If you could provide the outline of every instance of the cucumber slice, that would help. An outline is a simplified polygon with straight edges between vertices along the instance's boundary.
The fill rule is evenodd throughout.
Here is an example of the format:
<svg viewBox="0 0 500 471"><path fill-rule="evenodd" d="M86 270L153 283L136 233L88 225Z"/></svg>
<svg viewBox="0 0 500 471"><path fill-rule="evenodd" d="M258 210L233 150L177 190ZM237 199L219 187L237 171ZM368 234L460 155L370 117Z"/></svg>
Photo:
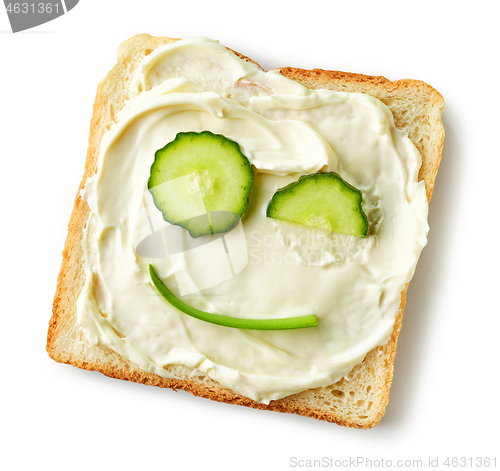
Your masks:
<svg viewBox="0 0 500 471"><path fill-rule="evenodd" d="M254 177L249 160L243 155L238 144L222 135L217 135L207 131L199 133L193 132L179 133L174 140L156 152L147 186L152 195L155 205L161 212L165 221L186 228L193 238L215 233L225 233L235 226L247 207L249 195Z"/></svg>
<svg viewBox="0 0 500 471"><path fill-rule="evenodd" d="M355 236L361 238L366 238L369 227L367 219L361 207L362 195L360 191L346 182L337 173L319 173L302 176L296 181L276 191L267 208L267 217L283 220Z"/></svg>

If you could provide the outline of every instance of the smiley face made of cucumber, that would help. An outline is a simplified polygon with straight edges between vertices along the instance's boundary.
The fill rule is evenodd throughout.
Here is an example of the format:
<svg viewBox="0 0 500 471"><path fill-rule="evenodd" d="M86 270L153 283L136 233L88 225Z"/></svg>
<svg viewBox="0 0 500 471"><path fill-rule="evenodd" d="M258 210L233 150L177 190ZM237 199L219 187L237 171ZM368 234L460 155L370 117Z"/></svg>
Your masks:
<svg viewBox="0 0 500 471"><path fill-rule="evenodd" d="M148 188L153 197L154 203L166 222L185 228L193 238L211 234L228 232L235 226L247 208L254 175L248 158L243 154L238 144L222 135L204 131L179 133L174 140L156 152L148 183ZM267 207L266 216L272 218L350 235L360 238L366 238L369 227L367 219L361 207L362 195L360 191L345 181L336 173L319 173L305 175L275 192ZM239 319L210 313L193 308L174 296L157 275L154 266L150 265L150 277L159 294L170 304L182 312L203 321L234 328L258 330L286 330L318 326L316 317L312 315L280 319ZM176 184L166 184L175 180Z"/></svg>

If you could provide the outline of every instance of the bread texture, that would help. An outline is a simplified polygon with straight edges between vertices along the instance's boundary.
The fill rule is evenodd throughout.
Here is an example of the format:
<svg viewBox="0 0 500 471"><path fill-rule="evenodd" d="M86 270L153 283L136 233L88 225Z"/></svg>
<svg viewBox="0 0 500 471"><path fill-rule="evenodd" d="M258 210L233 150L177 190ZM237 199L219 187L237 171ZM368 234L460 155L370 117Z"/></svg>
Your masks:
<svg viewBox="0 0 500 471"><path fill-rule="evenodd" d="M408 284L401 294L401 303L392 334L388 343L369 352L362 363L358 365L343 379L332 385L309 390L274 401L267 405L256 402L227 389L196 369L178 366L172 366L166 369L181 379L169 379L146 372L111 350L92 345L87 341L76 320L76 303L85 281L82 236L90 214L89 206L81 198L78 191L69 225L48 333L47 352L52 359L84 369L100 372L111 377L178 390L184 390L196 396L249 407L297 414L356 428L366 429L375 426L380 420L388 403L398 336L400 331ZM418 180L424 180L428 199L430 201L441 157L444 138L444 132L440 117L444 106L444 99L435 89L423 82L415 80L403 80L391 81L385 78L318 69L310 70L286 67L275 70L309 88L364 93L379 99L391 109L397 127L406 133L421 153L423 161ZM117 54L117 63L99 85L94 106L84 175L79 189L83 188L88 178L96 172L101 138L117 120L117 115L129 98L130 83L141 60L159 46L177 41L171 38L157 37L141 34L128 39L120 45ZM239 53L235 53L242 59L254 62Z"/></svg>

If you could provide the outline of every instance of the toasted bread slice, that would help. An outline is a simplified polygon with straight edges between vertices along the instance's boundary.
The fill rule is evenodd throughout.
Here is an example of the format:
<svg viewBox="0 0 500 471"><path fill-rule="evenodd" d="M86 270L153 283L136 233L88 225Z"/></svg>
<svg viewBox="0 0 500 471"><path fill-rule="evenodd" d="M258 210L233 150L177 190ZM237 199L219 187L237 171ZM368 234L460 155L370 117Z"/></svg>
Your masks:
<svg viewBox="0 0 500 471"><path fill-rule="evenodd" d="M76 302L85 280L82 241L82 234L88 220L90 211L86 203L77 195L69 226L48 334L47 351L53 360L89 370L98 371L110 377L175 389L182 389L192 394L214 400L256 408L303 415L347 426L366 429L376 425L384 413L389 397L397 340L401 327L407 287L402 291L400 308L389 343L369 352L362 363L358 365L343 379L332 385L302 392L264 405L242 396L222 386L206 375L192 368L173 366L167 369L180 379L168 379L146 372L111 350L91 345L86 339L76 321ZM443 98L435 89L423 82L414 80L389 81L385 78L332 71L285 68L278 69L283 75L312 89L324 88L338 91L361 92L378 98L391 109L397 127L405 132L420 151L423 163L418 178L425 181L428 201L430 200L440 160L444 137L444 132L440 117L444 104ZM117 121L117 114L129 98L130 82L141 60L159 46L176 41L170 38L160 38L147 35L136 35L119 46L117 63L99 85L93 110L85 172L79 189L83 188L87 179L96 172L100 143L104 133ZM249 59L237 53L240 58Z"/></svg>

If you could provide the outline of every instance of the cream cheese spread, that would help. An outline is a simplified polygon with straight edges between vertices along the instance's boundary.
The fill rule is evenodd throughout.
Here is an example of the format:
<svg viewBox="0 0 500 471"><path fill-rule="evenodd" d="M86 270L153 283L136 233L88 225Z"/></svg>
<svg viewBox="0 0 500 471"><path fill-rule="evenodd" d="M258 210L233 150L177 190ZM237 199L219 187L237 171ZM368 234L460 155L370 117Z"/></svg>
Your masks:
<svg viewBox="0 0 500 471"><path fill-rule="evenodd" d="M168 365L183 365L202 372L233 391L263 403L315 387L330 385L345 376L371 349L388 342L400 304L401 291L411 277L428 232L425 185L417 179L422 157L409 139L395 127L390 110L378 100L363 94L308 89L274 71L264 72L256 65L242 60L214 40L196 37L160 47L143 60L131 83L131 98L119 114L119 120L102 139L97 173L89 179L82 193L92 212L83 238L86 280L77 304L77 320L90 343L110 348L148 372L171 378ZM208 285L200 277L201 267L193 262L192 249L154 259L139 255L137 245L153 232L168 226L148 197L147 183L155 152L174 139L179 132L208 130L236 141L253 166L255 177L248 207L237 227L245 241L242 266ZM368 237L363 239L267 218L266 208L275 191L303 175L320 171L332 171L363 192L363 208L371 225ZM319 327L289 331L255 331L226 328L193 319L164 302L152 285L147 269L152 262L164 283L186 303L203 310L228 316L264 319L316 314ZM218 269L216 259L206 269ZM193 288L182 290L182 282Z"/></svg>

